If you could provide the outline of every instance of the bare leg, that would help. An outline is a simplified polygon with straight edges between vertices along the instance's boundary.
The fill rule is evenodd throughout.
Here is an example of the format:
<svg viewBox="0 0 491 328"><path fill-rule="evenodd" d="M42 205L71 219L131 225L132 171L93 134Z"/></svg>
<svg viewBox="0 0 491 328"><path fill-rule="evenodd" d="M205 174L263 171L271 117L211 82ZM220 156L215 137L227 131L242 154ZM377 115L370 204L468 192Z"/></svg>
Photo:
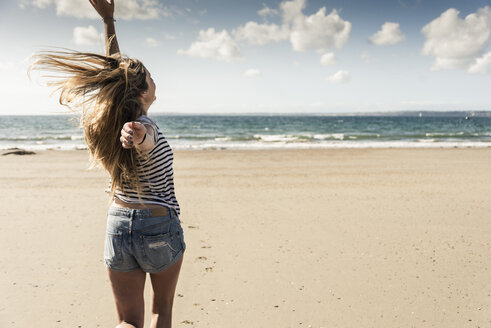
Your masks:
<svg viewBox="0 0 491 328"><path fill-rule="evenodd" d="M169 268L163 271L154 274L150 274L152 285L152 319L150 328L171 328L172 324L172 310L175 291L183 259L183 255L178 261Z"/></svg>
<svg viewBox="0 0 491 328"><path fill-rule="evenodd" d="M146 273L140 269L129 272L118 272L107 268L115 300L119 324L117 328L130 327L143 328L144 320L144 301L143 294L146 276Z"/></svg>

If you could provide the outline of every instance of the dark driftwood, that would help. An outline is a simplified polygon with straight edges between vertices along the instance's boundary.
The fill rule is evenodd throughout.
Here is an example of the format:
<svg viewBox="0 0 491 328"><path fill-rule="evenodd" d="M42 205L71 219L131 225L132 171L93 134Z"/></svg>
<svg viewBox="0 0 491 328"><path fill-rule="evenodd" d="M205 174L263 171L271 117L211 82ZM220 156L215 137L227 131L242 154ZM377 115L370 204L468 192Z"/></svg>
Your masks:
<svg viewBox="0 0 491 328"><path fill-rule="evenodd" d="M2 154L2 156L13 154L14 155L31 155L36 154L36 153L32 151L20 150L12 150L14 151L9 151L5 153Z"/></svg>

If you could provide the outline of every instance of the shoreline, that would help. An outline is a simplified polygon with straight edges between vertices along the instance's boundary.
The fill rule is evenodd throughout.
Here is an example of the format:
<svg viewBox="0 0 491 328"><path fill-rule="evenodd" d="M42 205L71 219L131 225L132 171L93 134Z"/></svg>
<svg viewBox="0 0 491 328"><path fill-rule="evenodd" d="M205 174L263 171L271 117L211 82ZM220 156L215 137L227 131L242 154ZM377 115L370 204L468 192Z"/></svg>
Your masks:
<svg viewBox="0 0 491 328"><path fill-rule="evenodd" d="M489 147L460 147L438 148L425 148L421 147L407 148L299 148L280 148L242 149L172 149L175 154L181 154L194 153L198 154L203 153L242 153L246 154L251 153L273 153L277 154L282 152L287 153L312 153L319 152L321 153L330 152L334 153L341 152L365 153L370 152L419 152L461 151L489 151L491 154L491 146ZM53 154L70 156L72 154L87 154L87 162L89 154L88 149L64 150L59 150L53 149L29 151L24 148L11 148L7 150L0 150L0 156L11 157L27 157L35 155L42 155ZM16 151L23 152L20 154L15 154ZM12 152L9 154L5 153Z"/></svg>
<svg viewBox="0 0 491 328"><path fill-rule="evenodd" d="M487 110L478 109L480 110L452 110L448 111L442 110L416 110L392 111L338 112L251 112L182 112L158 111L152 111L151 115L156 116L263 116L267 117L272 116L320 116L341 117L364 116L381 116L390 117L394 116L403 117L458 117L465 118L466 116L473 117L491 117L491 109ZM13 117L18 116L69 116L78 117L80 114L61 111L59 112L41 114L37 113L15 114L0 114L0 117L5 116L5 117L9 116Z"/></svg>
<svg viewBox="0 0 491 328"><path fill-rule="evenodd" d="M298 145L287 146L283 145L273 146L269 145L243 146L238 147L230 146L188 146L184 147L180 146L171 146L174 151L263 151L291 151L314 150L359 149L405 149L409 150L416 149L482 149L491 148L491 142L446 142L432 143L402 142L397 145L388 145L383 142L376 142L368 146L362 143L356 144L354 143L350 146L339 144L311 144L301 147ZM72 147L64 149L60 148L44 148L40 149L36 147L15 147L0 148L0 152L14 151L16 150L40 152L49 151L65 152L78 151L88 151L87 147ZM392 144L397 144L397 141ZM375 144L380 143L380 145Z"/></svg>

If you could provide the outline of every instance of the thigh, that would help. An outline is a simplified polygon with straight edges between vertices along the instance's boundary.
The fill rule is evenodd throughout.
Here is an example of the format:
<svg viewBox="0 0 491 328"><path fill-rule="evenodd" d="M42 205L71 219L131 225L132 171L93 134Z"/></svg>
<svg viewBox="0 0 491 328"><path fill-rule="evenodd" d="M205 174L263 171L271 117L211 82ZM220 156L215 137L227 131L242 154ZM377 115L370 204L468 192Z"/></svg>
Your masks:
<svg viewBox="0 0 491 328"><path fill-rule="evenodd" d="M152 285L152 312L155 314L168 312L172 310L173 301L176 288L181 267L184 255L184 254L171 266L167 269L160 272L150 274Z"/></svg>
<svg viewBox="0 0 491 328"><path fill-rule="evenodd" d="M124 322L129 323L137 327L143 327L144 319L144 299L143 297L146 273L139 269L128 272L119 272L107 268L116 305L119 322Z"/></svg>

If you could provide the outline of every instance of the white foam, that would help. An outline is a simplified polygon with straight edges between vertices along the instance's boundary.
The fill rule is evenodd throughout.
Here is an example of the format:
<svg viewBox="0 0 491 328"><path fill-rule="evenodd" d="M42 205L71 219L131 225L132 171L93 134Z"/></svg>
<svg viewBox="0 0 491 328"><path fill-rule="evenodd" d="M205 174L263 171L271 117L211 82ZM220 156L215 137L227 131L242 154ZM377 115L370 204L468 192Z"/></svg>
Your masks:
<svg viewBox="0 0 491 328"><path fill-rule="evenodd" d="M254 135L254 138L259 139L264 142L288 142L297 141L298 139L297 137L290 135Z"/></svg>
<svg viewBox="0 0 491 328"><path fill-rule="evenodd" d="M280 142L272 143L250 142L233 143L229 142L225 143L210 143L182 144L170 145L175 149L179 149L183 150L188 149L237 149L241 150L252 149L250 150L259 149L341 149L388 148L484 148L491 147L491 142L428 142L406 141L330 141L319 143L294 143Z"/></svg>
<svg viewBox="0 0 491 328"><path fill-rule="evenodd" d="M342 133L334 133L332 134L314 134L313 137L315 139L321 140L332 139L344 140L344 134Z"/></svg>
<svg viewBox="0 0 491 328"><path fill-rule="evenodd" d="M464 135L464 132L462 131L455 133L443 133L437 132L429 133L425 133L425 136L429 137L438 136L453 136Z"/></svg>
<svg viewBox="0 0 491 328"><path fill-rule="evenodd" d="M265 149L339 149L343 148L347 149L352 148L484 148L491 147L491 141L444 141L440 142L435 139L421 139L414 141L398 141L334 140L317 140L310 142L303 140L299 140L293 143L287 136L281 142L277 137L274 142L266 142L261 139L252 141L228 141L227 138L215 138L220 140L192 141L186 140L167 140L173 149L179 149ZM12 143L0 143L0 149L5 150L12 148L18 148L28 150L45 150L49 149L58 150L88 149L82 140L77 141L68 141L64 143L58 143L50 144L46 143L40 144L32 143L26 144Z"/></svg>

